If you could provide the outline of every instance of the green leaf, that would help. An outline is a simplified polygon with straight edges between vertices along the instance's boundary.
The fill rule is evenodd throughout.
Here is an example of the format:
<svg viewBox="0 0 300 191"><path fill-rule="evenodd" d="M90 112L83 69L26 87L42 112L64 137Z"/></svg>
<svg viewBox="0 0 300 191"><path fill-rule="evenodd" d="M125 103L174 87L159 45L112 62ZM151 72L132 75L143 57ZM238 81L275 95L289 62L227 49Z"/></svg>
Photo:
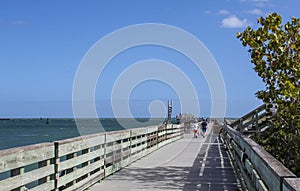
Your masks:
<svg viewBox="0 0 300 191"><path fill-rule="evenodd" d="M270 121L271 125L268 131L264 132L257 141L274 156L281 161L297 175L300 176L300 150L298 149L300 144L300 68L300 36L299 32L300 28L300 19L293 17L286 23L282 25L282 17L276 13L272 13L265 17L261 17L257 20L260 25L256 30L248 26L243 32L237 33L237 37L242 43L242 45L247 47L251 57L251 61L254 65L254 69L265 84L265 89L258 91L255 95L265 103L276 103L277 108L277 112ZM298 166L298 168L293 167Z"/></svg>

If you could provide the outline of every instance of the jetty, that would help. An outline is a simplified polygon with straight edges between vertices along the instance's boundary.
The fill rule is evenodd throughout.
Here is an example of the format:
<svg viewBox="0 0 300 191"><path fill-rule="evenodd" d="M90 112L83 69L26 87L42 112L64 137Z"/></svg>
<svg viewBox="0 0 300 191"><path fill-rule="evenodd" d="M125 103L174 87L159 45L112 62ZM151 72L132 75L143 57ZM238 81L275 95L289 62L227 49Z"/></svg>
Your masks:
<svg viewBox="0 0 300 191"><path fill-rule="evenodd" d="M218 135L218 129L211 123L209 125L207 133L205 137L194 138L192 133L187 133L184 138L167 145L162 148L157 150L151 154L146 156L111 176L107 177L105 180L90 187L90 191L108 190L112 191L127 190L153 190L157 191L162 190L176 190L193 191L197 190L204 191L212 190L212 191L235 190L241 187L236 174L233 169L230 160Z"/></svg>
<svg viewBox="0 0 300 191"><path fill-rule="evenodd" d="M267 127L266 106L262 105L239 119L234 121L211 119L205 137L194 138L190 123L166 124L155 126L94 134L58 141L15 148L0 151L0 191L59 191L88 190L92 191L107 190L179 190L188 191L192 190L233 191L239 190L262 191L300 191L300 178L297 177L259 145L249 138L249 134L258 132Z"/></svg>

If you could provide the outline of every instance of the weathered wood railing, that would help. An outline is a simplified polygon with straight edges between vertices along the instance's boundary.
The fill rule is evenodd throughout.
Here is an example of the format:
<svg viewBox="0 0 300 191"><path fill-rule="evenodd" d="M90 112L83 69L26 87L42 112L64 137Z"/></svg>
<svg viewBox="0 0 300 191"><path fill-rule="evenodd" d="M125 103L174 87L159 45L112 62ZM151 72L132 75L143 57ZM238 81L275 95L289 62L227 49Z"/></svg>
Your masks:
<svg viewBox="0 0 300 191"><path fill-rule="evenodd" d="M265 104L263 104L247 114L235 121L230 124L231 127L245 133L256 133L260 131L261 131L261 129L265 127L265 125L261 125L263 121L264 122L265 122L268 116L267 117L267 112L268 106Z"/></svg>
<svg viewBox="0 0 300 191"><path fill-rule="evenodd" d="M277 160L260 146L248 137L240 132L227 125L224 125L221 131L221 138L225 146L228 150L231 158L233 162L236 166L238 171L241 176L241 180L246 188L251 191L259 190L260 191L300 191L300 178L296 178L296 176L291 172L281 163Z"/></svg>
<svg viewBox="0 0 300 191"><path fill-rule="evenodd" d="M183 125L162 125L111 132L95 134L64 140L58 141L51 143L46 143L16 148L4 150L0 151L0 191L10 191L27 190L34 191L83 190L86 188L146 155L165 145L183 137Z"/></svg>

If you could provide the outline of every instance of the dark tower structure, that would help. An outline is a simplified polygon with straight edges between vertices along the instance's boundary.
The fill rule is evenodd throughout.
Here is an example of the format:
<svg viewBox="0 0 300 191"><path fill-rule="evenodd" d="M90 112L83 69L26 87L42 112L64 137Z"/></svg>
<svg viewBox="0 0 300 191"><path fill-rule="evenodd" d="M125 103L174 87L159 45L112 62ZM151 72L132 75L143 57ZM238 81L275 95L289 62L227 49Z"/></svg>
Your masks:
<svg viewBox="0 0 300 191"><path fill-rule="evenodd" d="M168 124L172 123L171 122L172 108L172 101L170 100L168 100Z"/></svg>

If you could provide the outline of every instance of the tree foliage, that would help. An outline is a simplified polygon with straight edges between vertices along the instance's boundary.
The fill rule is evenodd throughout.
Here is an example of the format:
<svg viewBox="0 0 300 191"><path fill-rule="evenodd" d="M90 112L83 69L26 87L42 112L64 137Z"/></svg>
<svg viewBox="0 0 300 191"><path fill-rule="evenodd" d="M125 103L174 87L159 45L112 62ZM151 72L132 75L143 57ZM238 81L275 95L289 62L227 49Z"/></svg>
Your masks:
<svg viewBox="0 0 300 191"><path fill-rule="evenodd" d="M256 141L264 147L268 151L290 169L299 177L300 175L300 87L300 36L299 32L300 26L299 19L292 17L291 20L282 25L282 17L276 13L271 13L266 18L260 17L258 20L259 27L255 30L248 26L243 33L237 33L237 38L239 38L244 46L249 47L248 51L251 56L251 61L254 65L254 69L265 84L265 89L257 92L256 96L264 102L275 107L276 111L274 115L271 119L271 125L268 130L256 136Z"/></svg>

